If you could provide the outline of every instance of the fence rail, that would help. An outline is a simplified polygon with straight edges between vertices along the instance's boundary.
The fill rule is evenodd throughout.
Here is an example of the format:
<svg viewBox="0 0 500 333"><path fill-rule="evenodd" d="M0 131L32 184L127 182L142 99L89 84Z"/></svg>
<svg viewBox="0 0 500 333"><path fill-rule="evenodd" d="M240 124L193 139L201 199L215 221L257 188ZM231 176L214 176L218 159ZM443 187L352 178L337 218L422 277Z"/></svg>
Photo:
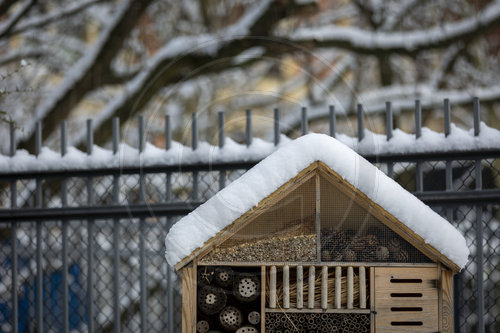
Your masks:
<svg viewBox="0 0 500 333"><path fill-rule="evenodd" d="M178 278L165 263L163 240L170 226L257 163L259 159L225 161L205 159L194 163L97 167L86 169L14 170L0 171L0 306L0 331L13 332L49 331L60 332L78 331L103 332L137 331L168 332L180 331L180 304ZM362 155L445 217L463 233L471 250L471 261L455 279L455 332L498 332L500 323L500 278L498 272L500 265L500 244L497 231L500 224L500 148L484 148L431 152L419 151ZM223 113L218 116L218 147L223 148L226 143ZM139 119L137 151L143 152L145 147L144 120ZM474 136L480 136L479 101L474 99ZM280 144L280 111L275 109L274 145ZM117 119L113 123L113 154L119 151L119 123ZM444 137L451 133L449 103L445 103ZM362 110L359 106L358 141L366 140ZM422 135L420 107L416 104L415 139ZM252 145L251 112L247 110L246 145ZM199 147L196 119L192 118L192 149ZM308 132L307 109L301 109L301 135ZM167 115L165 130L167 150L172 147L170 121ZM88 121L87 154L92 155L92 121ZM333 107L330 111L330 135L338 136ZM65 124L61 128L61 156L67 154ZM41 127L37 126L37 155L41 152ZM15 130L11 127L11 156L15 155ZM387 104L387 123L392 125L392 110ZM386 139L393 139L393 129L388 125Z"/></svg>

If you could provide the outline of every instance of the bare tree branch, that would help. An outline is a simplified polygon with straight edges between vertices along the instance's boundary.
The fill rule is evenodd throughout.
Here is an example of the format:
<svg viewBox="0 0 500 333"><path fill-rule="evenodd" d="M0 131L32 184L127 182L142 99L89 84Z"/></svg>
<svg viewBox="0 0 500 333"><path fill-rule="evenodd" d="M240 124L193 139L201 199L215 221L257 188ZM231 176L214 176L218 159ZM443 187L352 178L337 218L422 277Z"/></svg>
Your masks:
<svg viewBox="0 0 500 333"><path fill-rule="evenodd" d="M129 0L124 2L109 26L102 32L99 39L93 49L81 58L72 68L58 88L57 92L50 97L41 105L37 111L38 119L42 119L42 124L44 129L43 134L44 139L48 137L58 126L58 121L66 118L76 104L89 92L100 86L106 81L105 77L110 74L110 63L118 52L123 42L130 32L134 27L142 13L152 0L134 1ZM18 147L33 152L35 145L35 137L33 131L34 123L26 129L30 134L19 143Z"/></svg>
<svg viewBox="0 0 500 333"><path fill-rule="evenodd" d="M20 22L14 29L12 29L11 33L20 33L30 29L38 28L46 25L52 23L56 22L62 19L66 19L72 16L80 13L87 8L106 0L87 0L74 4L70 5L66 8L60 9L54 12L41 16L32 19L28 19Z"/></svg>
<svg viewBox="0 0 500 333"><path fill-rule="evenodd" d="M12 6L14 4L19 1L17 0L5 0L0 3L0 16L2 16L7 13Z"/></svg>
<svg viewBox="0 0 500 333"><path fill-rule="evenodd" d="M224 71L224 70L235 66L233 62L234 58L243 51L260 43L267 43L266 38L276 23L283 18L293 14L295 10L309 9L311 5L298 5L291 1L274 0L260 3L251 10L235 24L227 28L221 33L188 37L184 36L176 38L162 48L151 60L147 68L128 83L123 93L109 104L106 109L101 112L95 123L95 144L103 144L110 139L111 132L103 129L110 128L113 116L120 117L122 124L142 109L161 88L201 75ZM80 146L84 137L80 133L72 144ZM259 36L254 38L250 38L246 36Z"/></svg>
<svg viewBox="0 0 500 333"><path fill-rule="evenodd" d="M2 38L9 34L10 32L13 28L23 17L23 16L27 14L36 1L34 0L27 0L23 6L13 15L5 22L0 26L0 38Z"/></svg>
<svg viewBox="0 0 500 333"><path fill-rule="evenodd" d="M459 41L467 42L479 36L490 29L500 25L500 3L494 2L488 6L476 16L467 18L455 23L451 23L425 30L406 32L374 32L353 27L327 26L316 28L303 28L291 34L288 38L292 42L311 47L334 47L344 49L358 53L371 55L382 54L404 54L413 56L425 50L443 48Z"/></svg>

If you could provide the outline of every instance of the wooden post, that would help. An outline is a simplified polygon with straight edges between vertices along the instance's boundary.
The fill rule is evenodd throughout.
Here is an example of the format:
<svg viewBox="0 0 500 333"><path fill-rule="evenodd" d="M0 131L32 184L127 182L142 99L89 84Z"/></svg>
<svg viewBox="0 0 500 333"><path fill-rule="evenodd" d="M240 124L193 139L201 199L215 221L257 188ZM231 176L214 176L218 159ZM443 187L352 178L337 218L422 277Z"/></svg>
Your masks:
<svg viewBox="0 0 500 333"><path fill-rule="evenodd" d="M441 303L442 301L440 312L441 310L441 328L440 332L447 333L452 333L453 331L453 272L449 270L445 269L441 271Z"/></svg>
<svg viewBox="0 0 500 333"><path fill-rule="evenodd" d="M266 266L261 266L261 313L260 311L261 319L261 332L265 332L265 310L266 290Z"/></svg>
<svg viewBox="0 0 500 333"><path fill-rule="evenodd" d="M182 333L196 333L196 287L196 267L185 267L182 271Z"/></svg>
<svg viewBox="0 0 500 333"><path fill-rule="evenodd" d="M315 267L310 265L309 270L308 289L308 306L309 310L314 308L315 288Z"/></svg>
<svg viewBox="0 0 500 333"><path fill-rule="evenodd" d="M347 269L347 308L352 310L353 306L353 267L351 266L350 265Z"/></svg>
<svg viewBox="0 0 500 333"><path fill-rule="evenodd" d="M361 310L366 308L366 273L365 268L366 267L363 266L359 267L359 298L360 296L359 302Z"/></svg>
<svg viewBox="0 0 500 333"><path fill-rule="evenodd" d="M270 308L276 308L276 266L271 266L270 273L270 287L269 304Z"/></svg>
<svg viewBox="0 0 500 333"><path fill-rule="evenodd" d="M300 265L298 266L297 267L297 309L302 309L303 307L303 267L304 266Z"/></svg>
<svg viewBox="0 0 500 333"><path fill-rule="evenodd" d="M369 270L369 274L370 276L369 281L370 287L369 285L370 301L370 310L371 308L370 315L370 332L375 332L375 319L376 321L375 314L375 267L370 267Z"/></svg>
<svg viewBox="0 0 500 333"><path fill-rule="evenodd" d="M337 266L335 270L335 307L338 309L342 308L341 307L341 280L342 268L339 266Z"/></svg>
<svg viewBox="0 0 500 333"><path fill-rule="evenodd" d="M289 266L285 265L283 269L283 308L285 309L289 309L290 307L290 301L289 282Z"/></svg>
<svg viewBox="0 0 500 333"><path fill-rule="evenodd" d="M321 309L326 310L328 306L328 267L323 265L322 270L321 289Z"/></svg>

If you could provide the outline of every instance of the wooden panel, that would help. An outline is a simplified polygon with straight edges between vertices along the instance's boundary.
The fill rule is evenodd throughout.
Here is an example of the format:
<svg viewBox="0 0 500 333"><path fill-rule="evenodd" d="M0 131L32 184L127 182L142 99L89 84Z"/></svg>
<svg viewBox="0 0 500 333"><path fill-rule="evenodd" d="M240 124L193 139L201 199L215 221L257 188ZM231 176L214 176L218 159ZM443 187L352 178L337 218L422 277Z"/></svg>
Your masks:
<svg viewBox="0 0 500 333"><path fill-rule="evenodd" d="M453 272L448 270L443 270L441 274L441 298L442 302L441 307L441 332L446 333L453 333Z"/></svg>
<svg viewBox="0 0 500 333"><path fill-rule="evenodd" d="M265 317L266 287L266 282L267 284L266 277L266 268L265 266L261 266L261 313L260 311L261 319L261 333L265 333Z"/></svg>
<svg viewBox="0 0 500 333"><path fill-rule="evenodd" d="M375 332L437 332L439 327L438 322L438 292L436 274L436 268L398 268L392 267L388 268L376 267L374 277L375 293Z"/></svg>
<svg viewBox="0 0 500 333"><path fill-rule="evenodd" d="M195 333L196 331L196 267L184 267L182 270L182 333Z"/></svg>

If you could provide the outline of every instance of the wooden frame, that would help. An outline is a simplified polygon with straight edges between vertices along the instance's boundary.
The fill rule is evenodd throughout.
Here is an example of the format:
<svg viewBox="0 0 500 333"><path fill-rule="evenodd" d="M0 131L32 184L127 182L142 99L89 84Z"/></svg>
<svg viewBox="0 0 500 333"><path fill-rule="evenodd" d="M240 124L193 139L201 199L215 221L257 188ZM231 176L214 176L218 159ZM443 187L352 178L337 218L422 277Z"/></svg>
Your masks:
<svg viewBox="0 0 500 333"><path fill-rule="evenodd" d="M458 271L459 267L427 243L418 235L352 185L343 179L323 162L317 161L310 165L262 201L255 207L244 214L181 261L175 266L176 270L182 269L183 304L182 333L196 333L197 266L211 266L260 267L261 277L261 293L260 310L261 316L260 331L265 332L266 313L279 312L302 313L356 313L370 314L370 332L375 332L381 311L387 311L377 305L377 288L388 288L386 273L385 280L377 275L378 272L391 272L400 269L404 271L421 272L427 281L429 272L434 272L436 284L436 298L429 298L425 304L432 303L431 309L436 309L435 318L427 313L426 322L437 322L437 329L441 332L453 332L453 274ZM315 177L315 220L317 256L316 262L199 262L206 255L215 247L221 244L250 223L273 207L291 192ZM321 247L320 243L321 221L320 211L321 207L320 188L321 177L338 190L350 198L382 223L431 259L432 263L359 262L321 262ZM301 289L296 295L303 301L302 306L291 307L288 285L291 270L302 266L301 282L305 284L304 275L314 274L313 284L317 276L321 276L321 302L305 299ZM323 281L334 266L334 272L347 272L346 288L348 297L346 306L338 306L337 289L332 300L327 297L328 284ZM362 275L369 280L369 290L360 290L360 294L367 298L368 302L353 309L353 267L364 267ZM270 297L276 294L276 266L283 269L284 306L277 304L274 308L266 306L266 287L270 287ZM338 277L334 277L336 286L340 281ZM270 272L270 281L266 274ZM387 321L387 314L382 321ZM307 293L307 299L312 294ZM193 266L186 266L191 262ZM400 316L405 319L406 314Z"/></svg>

